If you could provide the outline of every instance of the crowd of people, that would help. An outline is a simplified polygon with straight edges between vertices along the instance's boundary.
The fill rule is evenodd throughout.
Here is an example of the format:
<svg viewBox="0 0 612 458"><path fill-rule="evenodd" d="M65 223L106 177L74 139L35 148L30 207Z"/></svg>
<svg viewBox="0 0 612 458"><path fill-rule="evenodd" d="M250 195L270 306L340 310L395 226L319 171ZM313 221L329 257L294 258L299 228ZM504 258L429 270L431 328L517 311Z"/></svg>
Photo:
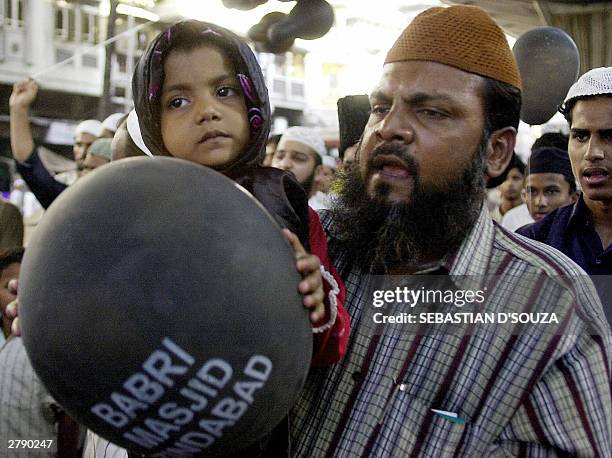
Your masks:
<svg viewBox="0 0 612 458"><path fill-rule="evenodd" d="M131 156L172 156L214 169L247 189L279 223L294 252L304 307L309 309L315 347L309 376L297 402L284 421L256 444L245 444L240 456L456 456L477 457L612 456L612 280L612 68L597 68L584 73L570 89L560 108L568 123L569 135L547 133L533 143L527 165L514 153L522 98L522 78L503 31L484 10L469 5L427 9L408 24L386 55L379 82L369 96L349 96L338 100L339 158L332 155L317 128L297 125L270 136L271 114L264 78L252 50L239 36L213 24L194 21L179 22L157 36L138 63L133 78L134 110L99 121L85 120L75 129L74 157L78 172L67 181L47 170L41 160L29 126L29 110L38 90L33 80L16 82L10 101L11 150L21 176L45 209L83 173ZM80 426L48 394L31 368L19 334L19 268L23 252L23 234L0 248L0 301L4 344L0 349L0 438L54 438L54 452L62 456L127 456L133 454ZM388 333L372 326L370 292L382 277L445 278L460 290L466 277L486 278L486 310L500 312L512 304L519 310L539 309L560 317L557 332L536 334L507 331L462 334L421 332ZM489 210L486 189L499 187L500 204Z"/></svg>

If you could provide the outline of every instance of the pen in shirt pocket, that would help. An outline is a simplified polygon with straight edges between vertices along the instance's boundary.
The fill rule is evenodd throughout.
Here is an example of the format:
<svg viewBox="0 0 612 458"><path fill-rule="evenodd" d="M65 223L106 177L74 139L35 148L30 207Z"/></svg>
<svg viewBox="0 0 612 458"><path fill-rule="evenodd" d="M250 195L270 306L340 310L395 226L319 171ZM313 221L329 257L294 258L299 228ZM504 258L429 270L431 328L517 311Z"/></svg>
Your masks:
<svg viewBox="0 0 612 458"><path fill-rule="evenodd" d="M440 417L441 417L453 423L463 424L465 423L465 419L459 417L457 413L432 408L431 411L433 412Z"/></svg>

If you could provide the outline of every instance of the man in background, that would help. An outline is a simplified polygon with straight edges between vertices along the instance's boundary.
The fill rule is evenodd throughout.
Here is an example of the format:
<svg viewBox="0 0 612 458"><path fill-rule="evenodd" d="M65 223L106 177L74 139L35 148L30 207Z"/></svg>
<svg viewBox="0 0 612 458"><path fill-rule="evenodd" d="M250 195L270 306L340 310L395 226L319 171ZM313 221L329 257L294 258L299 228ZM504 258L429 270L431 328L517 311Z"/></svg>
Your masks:
<svg viewBox="0 0 612 458"><path fill-rule="evenodd" d="M493 220L499 223L505 214L512 209L522 204L521 192L523 188L525 173L525 165L516 154L513 154L505 180L499 185L500 195L500 205L490 212Z"/></svg>
<svg viewBox="0 0 612 458"><path fill-rule="evenodd" d="M546 216L556 209L574 203L578 197L575 180L567 151L552 147L543 147L535 150L530 156L526 173L525 184L522 195L531 216L535 222L541 221Z"/></svg>
<svg viewBox="0 0 612 458"><path fill-rule="evenodd" d="M38 86L35 81L29 79L16 82L9 100L10 112L10 130L11 150L17 165L17 170L43 207L47 208L55 199L70 183L63 183L54 178L46 168L39 157L30 127L29 118L30 107L36 98L38 90ZM75 130L75 138L73 148L74 159L77 165L77 169L80 169L89 148L96 138L103 133L103 124L95 120L87 120L80 123Z"/></svg>
<svg viewBox="0 0 612 458"><path fill-rule="evenodd" d="M322 156L322 163L316 167L311 194L308 202L310 207L315 210L328 209L331 205L331 195L332 185L336 176L337 163L335 158L328 155Z"/></svg>
<svg viewBox="0 0 612 458"><path fill-rule="evenodd" d="M506 229L513 232L523 226L534 222L534 221L525 202L509 210L501 219L500 225ZM567 151L568 136L560 132L547 132L537 138L531 147L531 153L539 148L546 147L552 147Z"/></svg>
<svg viewBox="0 0 612 458"><path fill-rule="evenodd" d="M343 168L349 168L355 161L355 155L358 148L358 144L368 120L370 112L370 107L369 100L367 95L350 95L339 99L337 103L339 127L339 154Z"/></svg>
<svg viewBox="0 0 612 458"><path fill-rule="evenodd" d="M299 126L294 126L289 128L282 134L272 159L271 166L284 170L292 172L305 191L308 197L311 197L316 169L322 164L323 157L327 155L324 141L318 131L312 128Z"/></svg>
<svg viewBox="0 0 612 458"><path fill-rule="evenodd" d="M552 246L563 252L592 276L602 300L608 321L612 324L612 221L612 66L594 69L582 75L569 90L561 110L569 123L570 135L568 150L574 176L579 180L582 194L573 205L559 208L537 223L518 229L518 233Z"/></svg>

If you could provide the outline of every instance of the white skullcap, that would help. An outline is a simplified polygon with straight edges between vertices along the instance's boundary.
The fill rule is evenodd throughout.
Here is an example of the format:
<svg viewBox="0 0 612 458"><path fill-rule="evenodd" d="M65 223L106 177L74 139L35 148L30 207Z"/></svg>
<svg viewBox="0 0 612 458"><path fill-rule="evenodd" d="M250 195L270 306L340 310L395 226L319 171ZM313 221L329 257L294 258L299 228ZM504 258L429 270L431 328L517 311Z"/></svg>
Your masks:
<svg viewBox="0 0 612 458"><path fill-rule="evenodd" d="M297 126L293 126L284 131L280 140L289 140L301 143L311 148L322 158L326 155L326 150L324 142L318 131L312 128Z"/></svg>
<svg viewBox="0 0 612 458"><path fill-rule="evenodd" d="M566 104L573 99L580 97L612 94L612 67L599 67L591 70L582 75L570 88L564 102Z"/></svg>
<svg viewBox="0 0 612 458"><path fill-rule="evenodd" d="M125 114L123 113L113 113L103 120L102 124L104 129L115 133L119 125L120 120L122 119Z"/></svg>
<svg viewBox="0 0 612 458"><path fill-rule="evenodd" d="M81 133L87 133L99 138L103 131L103 126L101 122L93 119L89 119L81 122L77 126L74 132L75 136Z"/></svg>
<svg viewBox="0 0 612 458"><path fill-rule="evenodd" d="M336 170L337 166L336 159L333 157L328 155L324 155L322 158L322 164L332 169L332 170Z"/></svg>

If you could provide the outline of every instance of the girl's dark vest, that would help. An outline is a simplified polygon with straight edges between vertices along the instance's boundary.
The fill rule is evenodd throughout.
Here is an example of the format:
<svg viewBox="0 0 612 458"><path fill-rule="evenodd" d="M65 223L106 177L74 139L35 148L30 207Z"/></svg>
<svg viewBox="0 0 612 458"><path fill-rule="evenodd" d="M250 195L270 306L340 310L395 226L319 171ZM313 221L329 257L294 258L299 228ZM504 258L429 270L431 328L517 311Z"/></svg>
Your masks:
<svg viewBox="0 0 612 458"><path fill-rule="evenodd" d="M310 252L309 235L308 198L303 188L291 173L276 168L255 166L233 174L228 174L229 177L249 191L267 210L281 227L287 228L296 234L306 250Z"/></svg>

